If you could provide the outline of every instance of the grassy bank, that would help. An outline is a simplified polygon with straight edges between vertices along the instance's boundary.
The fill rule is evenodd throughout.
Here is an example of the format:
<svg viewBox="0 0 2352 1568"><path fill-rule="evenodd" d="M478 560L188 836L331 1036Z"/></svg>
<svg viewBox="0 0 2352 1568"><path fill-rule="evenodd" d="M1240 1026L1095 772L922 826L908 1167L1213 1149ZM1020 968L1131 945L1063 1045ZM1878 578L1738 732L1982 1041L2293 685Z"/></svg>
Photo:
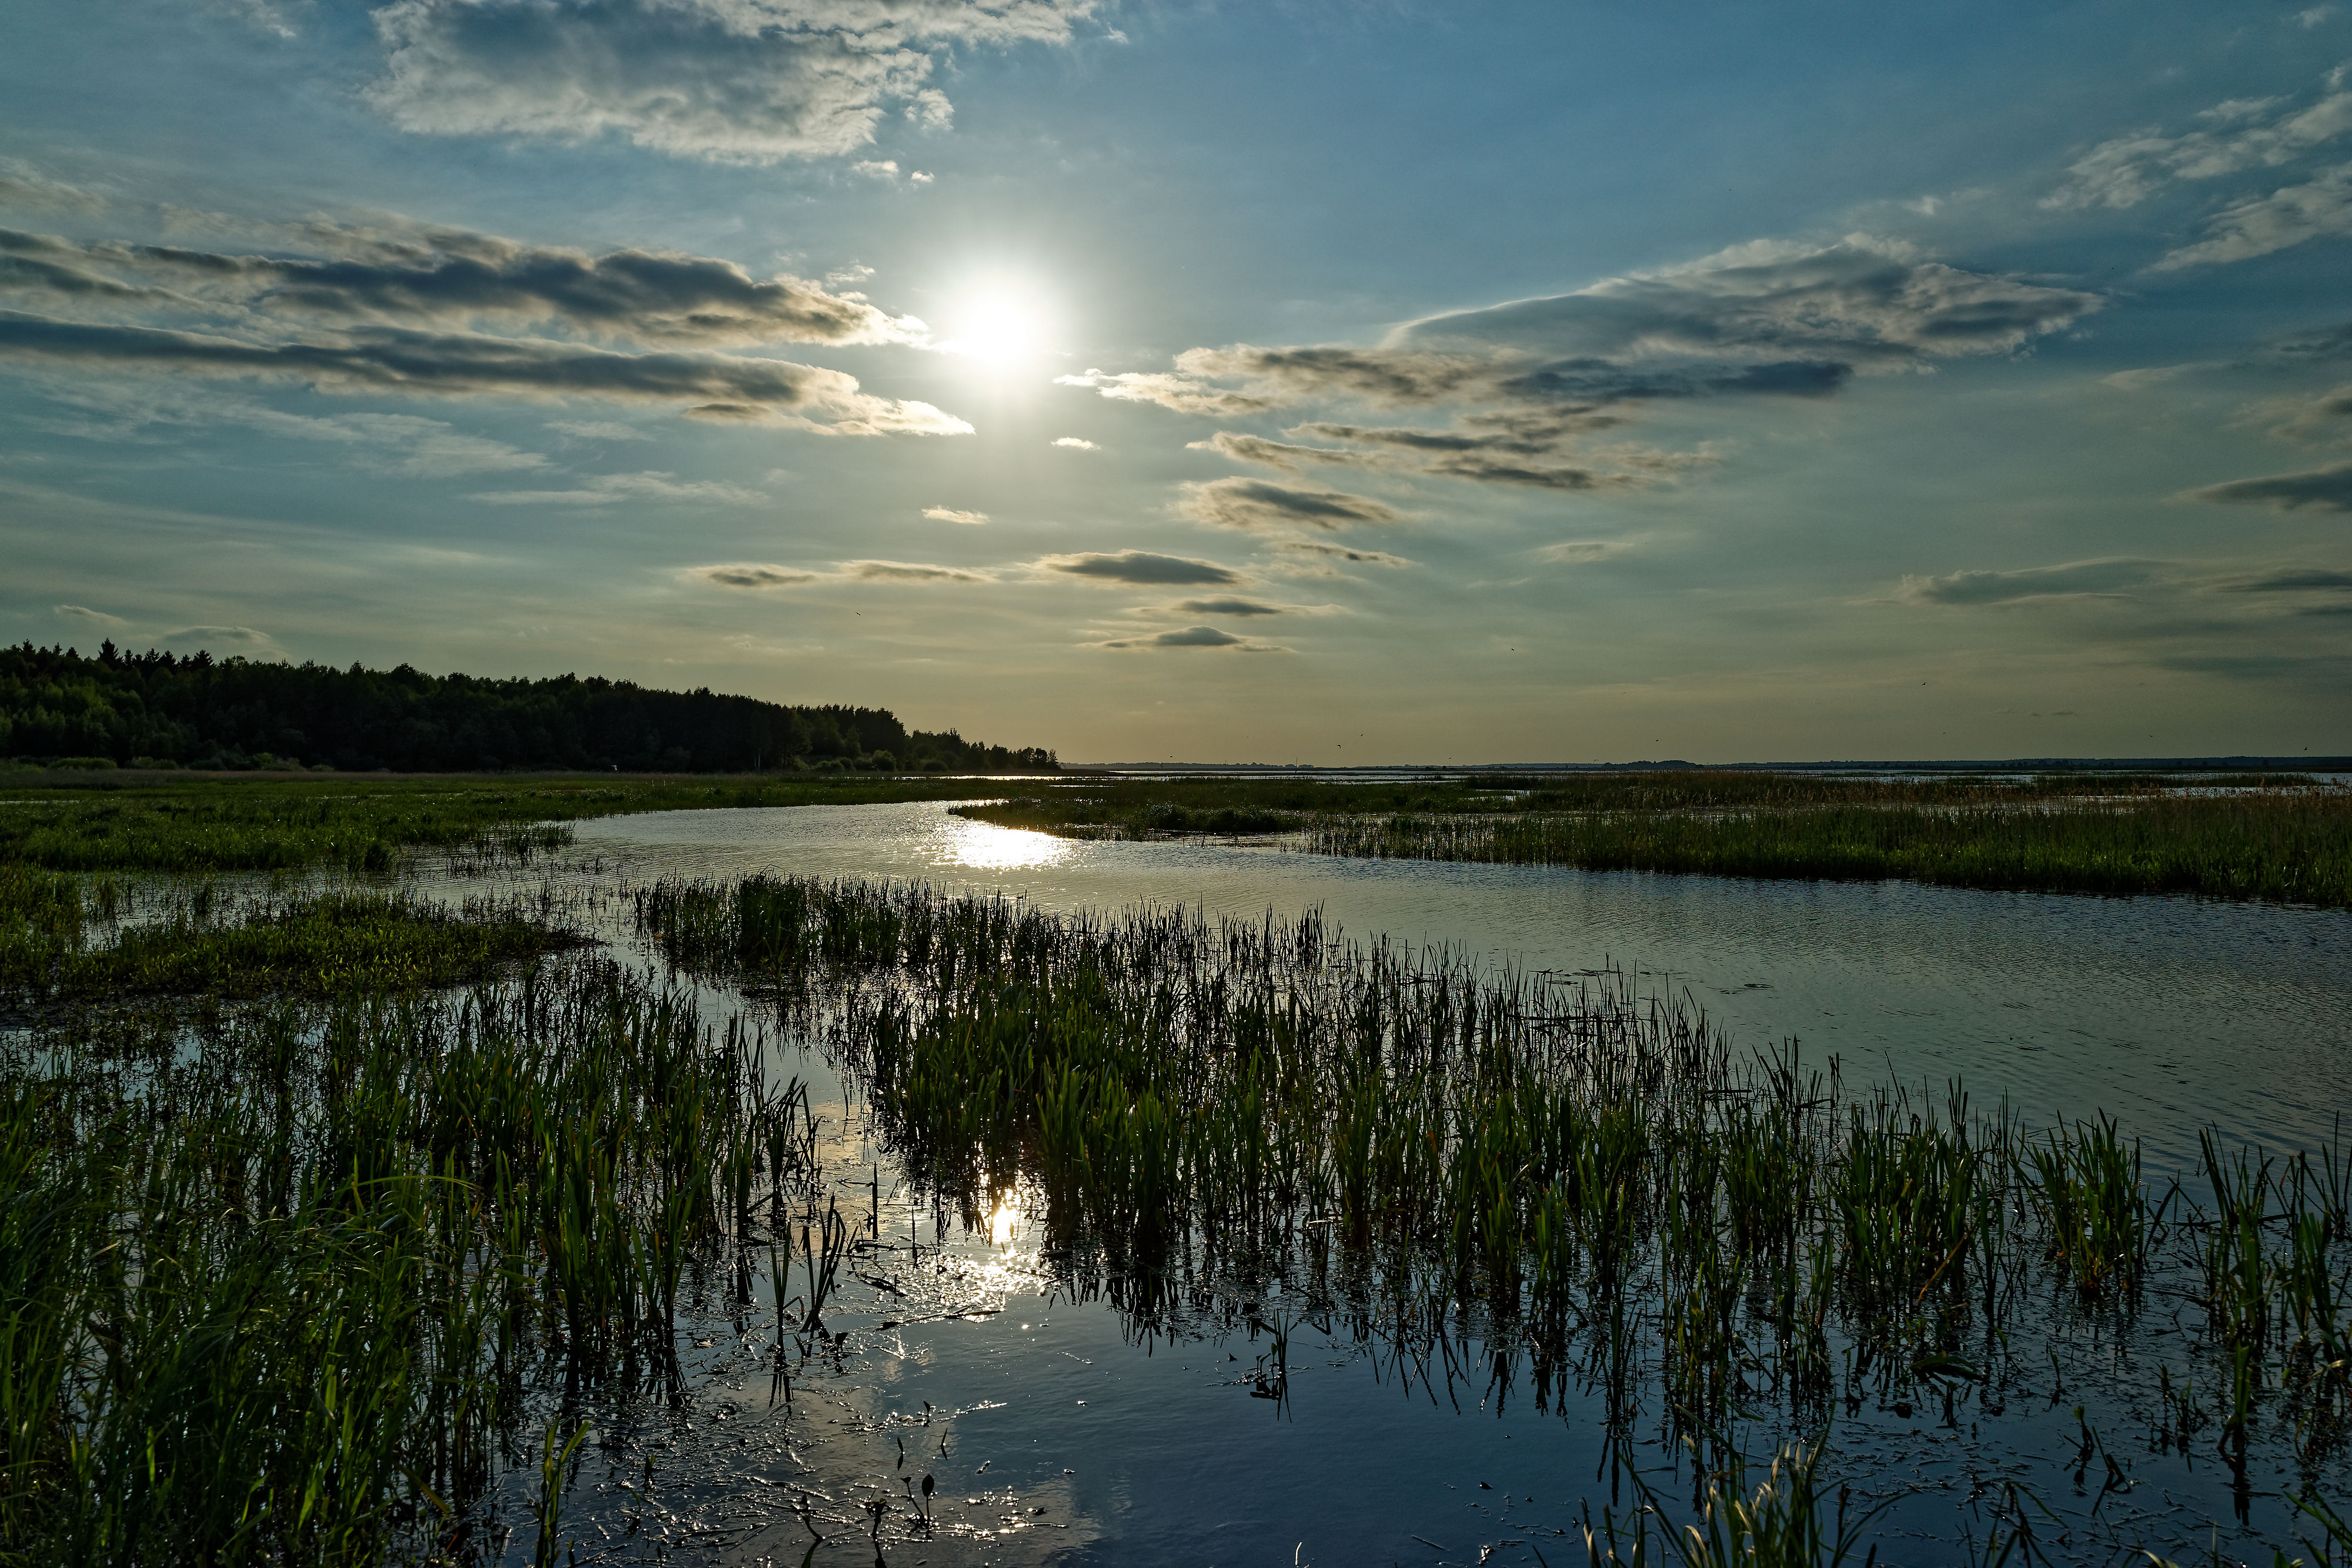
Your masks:
<svg viewBox="0 0 2352 1568"><path fill-rule="evenodd" d="M755 776L730 779L352 776L312 779L191 779L148 785L127 774L76 779L70 787L31 787L17 778L0 779L0 866L76 872L165 872L290 871L323 866L368 871L389 870L404 851L419 848L532 850L563 842L562 822L638 811L969 799L1003 789L986 781L924 779L805 779Z"/></svg>
<svg viewBox="0 0 2352 1568"><path fill-rule="evenodd" d="M1248 780L1123 781L1115 786L1074 785L958 810L992 823L1085 836L1142 838L1169 832L1303 833L1301 847L1328 854L1802 879L1904 879L1965 886L2110 894L2172 893L2352 906L2352 792L2267 776L2197 779L2198 793L2159 777L2065 775L2008 782L1958 779L1916 780L1675 773L1475 783L1357 785Z"/></svg>

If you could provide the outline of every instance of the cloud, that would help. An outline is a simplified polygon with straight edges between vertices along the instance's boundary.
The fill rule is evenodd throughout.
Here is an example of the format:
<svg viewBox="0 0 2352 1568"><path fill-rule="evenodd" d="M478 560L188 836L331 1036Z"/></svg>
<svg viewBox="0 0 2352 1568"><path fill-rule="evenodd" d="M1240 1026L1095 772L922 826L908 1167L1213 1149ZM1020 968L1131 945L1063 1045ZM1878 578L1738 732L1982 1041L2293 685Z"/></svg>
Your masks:
<svg viewBox="0 0 2352 1568"><path fill-rule="evenodd" d="M1782 393L1830 390L1843 378L1842 366L1865 371L1921 369L1943 358L2011 351L2100 308L2098 296L1927 261L1898 243L1858 235L1826 246L1759 240L1670 269L1604 280L1576 292L1424 319L1391 336L1399 349L1480 344L1547 358L1566 380L1558 392L1610 399L1745 390ZM1680 381L1625 374L1647 361ZM1586 388L1574 384L1579 371L1593 378Z"/></svg>
<svg viewBox="0 0 2352 1568"><path fill-rule="evenodd" d="M634 474L600 476L589 479L581 486L561 490L500 491L476 493L467 498L492 505L556 505L580 507L604 507L632 500L691 500L732 505L756 505L770 499L764 493L717 481L678 482L673 473L649 471Z"/></svg>
<svg viewBox="0 0 2352 1568"><path fill-rule="evenodd" d="M626 353L544 340L371 329L324 340L261 342L163 328L89 324L0 309L0 352L92 368L128 368L297 381L328 391L369 390L430 395L490 394L515 397L582 397L690 405L688 413L784 423L836 434L969 434L971 426L925 403L869 397L846 374L782 361L699 352Z"/></svg>
<svg viewBox="0 0 2352 1568"><path fill-rule="evenodd" d="M1416 564L1408 559L1382 551L1362 549L1320 541L1306 539L1276 540L1272 547L1276 551L1299 559L1287 564L1287 571L1319 576L1338 576L1336 563L1376 566L1391 569L1404 569Z"/></svg>
<svg viewBox="0 0 2352 1568"><path fill-rule="evenodd" d="M2196 502L2263 505L2277 510L2352 511L2352 461L2302 472L2231 481L2181 492L2173 499Z"/></svg>
<svg viewBox="0 0 2352 1568"><path fill-rule="evenodd" d="M1943 605L1985 605L2050 597L2110 596L2147 583L2156 576L2158 563L2116 558L2011 570L1964 570L1939 577L1906 575L1895 592L1897 598L1912 603Z"/></svg>
<svg viewBox="0 0 2352 1568"><path fill-rule="evenodd" d="M1163 632L1151 636L1105 641L1097 645L1109 649L1191 648L1227 649L1239 652L1290 652L1280 645L1250 641L1206 625L1196 625L1183 629Z"/></svg>
<svg viewBox="0 0 2352 1568"><path fill-rule="evenodd" d="M530 245L463 230L394 222L379 227L313 223L299 232L322 256L248 255L123 242L86 243L0 228L0 250L16 260L16 285L68 292L132 288L110 275L123 272L218 302L334 324L447 328L493 321L517 325L556 323L594 334L645 342L736 346L780 342L850 343L915 342L928 336L921 321L891 317L860 298L838 295L785 273L761 280L733 262L680 253L625 249L596 256L576 249ZM37 265L68 275L45 280L32 274Z"/></svg>
<svg viewBox="0 0 2352 1568"><path fill-rule="evenodd" d="M358 413L324 416L292 413L243 398L154 388L126 389L106 382L60 392L59 400L105 415L110 423L84 428L77 434L102 437L152 426L242 425L268 435L342 446L352 465L373 473L429 479L478 473L533 470L546 465L546 457L495 440L465 434L440 421L408 414Z"/></svg>
<svg viewBox="0 0 2352 1568"><path fill-rule="evenodd" d="M268 662L289 662L289 656L270 634L250 627L198 625L183 628L164 633L160 640L163 644L195 645L208 650L226 648L245 658Z"/></svg>
<svg viewBox="0 0 2352 1568"><path fill-rule="evenodd" d="M988 583L995 580L993 574L983 571L937 565L878 559L864 559L841 562L841 576L858 580Z"/></svg>
<svg viewBox="0 0 2352 1568"><path fill-rule="evenodd" d="M53 613L59 618L84 622L96 627L110 629L120 629L130 624L123 618L79 605L61 603L53 606Z"/></svg>
<svg viewBox="0 0 2352 1568"><path fill-rule="evenodd" d="M1086 451L1096 451L1100 449L1097 443L1075 436L1065 436L1054 440L1050 444L1057 447Z"/></svg>
<svg viewBox="0 0 2352 1568"><path fill-rule="evenodd" d="M1188 600L1163 608L1168 611L1194 615L1219 615L1246 617L1272 616L1294 612L1297 607L1269 604L1245 600L1226 598L1204 600Z"/></svg>
<svg viewBox="0 0 2352 1568"><path fill-rule="evenodd" d="M2223 581L2214 585L2215 591L2236 593L2270 593L2323 591L2352 591L2352 572L2320 569L2282 568L2250 577Z"/></svg>
<svg viewBox="0 0 2352 1568"><path fill-rule="evenodd" d="M755 590L798 585L820 580L820 574L780 566L753 563L733 563L690 569L684 574L689 578L724 587Z"/></svg>
<svg viewBox="0 0 2352 1568"><path fill-rule="evenodd" d="M2043 199L2042 206L2058 209L2128 208L2148 199L2171 182L2209 180L2260 167L2279 167L2352 131L2352 91L2344 89L2340 72L2331 72L2320 98L2302 109L2283 109L2283 98L2228 100L2199 114L2207 128L2168 138L2153 127L2104 141L2069 167L2067 182Z"/></svg>
<svg viewBox="0 0 2352 1568"><path fill-rule="evenodd" d="M923 509L921 514L925 518L961 525L973 526L984 525L991 520L988 514L973 510L961 510L942 507L930 507Z"/></svg>
<svg viewBox="0 0 2352 1568"><path fill-rule="evenodd" d="M2268 427L2271 434L2293 441L2337 441L2352 436L2352 383L2344 383L2319 394L2268 399L2249 409L2250 419L2276 421Z"/></svg>
<svg viewBox="0 0 2352 1568"><path fill-rule="evenodd" d="M1338 491L1293 488L1255 479L1231 477L1186 485L1180 508L1189 517L1212 526L1247 529L1307 528L1334 530L1360 525L1395 523L1402 516L1392 508L1370 498Z"/></svg>
<svg viewBox="0 0 2352 1568"><path fill-rule="evenodd" d="M1174 371L1090 372L1060 380L1118 400L1148 402L1181 413L1239 417L1314 403L1455 410L1444 427L1319 420L1289 428L1286 442L1252 432L1218 431L1195 446L1293 472L1307 466L1345 466L1573 492L1656 484L1716 459L1709 452L1671 452L1623 443L1600 448L1594 440L1662 400L1825 397L1842 392L1857 375L1926 371L1950 358L2014 352L2097 311L2105 301L2092 293L1948 266L1894 241L1853 235L1830 244L1755 241L1680 267L1605 279L1572 292L1435 316L1402 325L1379 346L1198 347L1177 356Z"/></svg>
<svg viewBox="0 0 2352 1568"><path fill-rule="evenodd" d="M816 571L766 563L730 563L685 569L679 575L686 580L732 589L762 590L830 582L902 582L990 584L997 580L992 572L939 565L877 559L839 561L831 571Z"/></svg>
<svg viewBox="0 0 2352 1568"><path fill-rule="evenodd" d="M2322 172L2315 179L2229 205L2206 221L2204 240L2170 251L2153 264L2151 270L2164 271L2240 261L2264 256L2323 236L2352 234L2352 162Z"/></svg>
<svg viewBox="0 0 2352 1568"><path fill-rule="evenodd" d="M106 196L50 176L34 166L13 159L0 159L0 208L52 208L95 212L108 205Z"/></svg>
<svg viewBox="0 0 2352 1568"><path fill-rule="evenodd" d="M2352 357L2352 321L2330 327L2303 330L2280 340L2276 343L2276 352L2289 359L2324 361Z"/></svg>
<svg viewBox="0 0 2352 1568"><path fill-rule="evenodd" d="M1634 548L1631 542L1622 540L1585 539L1562 541L1538 548L1534 553L1538 559L1555 563L1587 564L1602 560L1626 552Z"/></svg>
<svg viewBox="0 0 2352 1568"><path fill-rule="evenodd" d="M547 428L575 438L584 440L620 441L652 440L652 435L633 426L611 421L551 421L547 423Z"/></svg>
<svg viewBox="0 0 2352 1568"><path fill-rule="evenodd" d="M1246 580L1240 573L1210 561L1129 549L1116 552L1086 552L1045 556L1035 563L1038 570L1099 581L1153 586L1236 585Z"/></svg>
<svg viewBox="0 0 2352 1568"><path fill-rule="evenodd" d="M914 125L939 131L952 122L952 104L929 80L940 51L971 47L1067 43L1095 0L394 0L374 13L386 68L367 96L394 124L412 131L443 134L502 134L576 141L611 133L661 152L749 165L852 153L870 144L889 104L900 104Z"/></svg>

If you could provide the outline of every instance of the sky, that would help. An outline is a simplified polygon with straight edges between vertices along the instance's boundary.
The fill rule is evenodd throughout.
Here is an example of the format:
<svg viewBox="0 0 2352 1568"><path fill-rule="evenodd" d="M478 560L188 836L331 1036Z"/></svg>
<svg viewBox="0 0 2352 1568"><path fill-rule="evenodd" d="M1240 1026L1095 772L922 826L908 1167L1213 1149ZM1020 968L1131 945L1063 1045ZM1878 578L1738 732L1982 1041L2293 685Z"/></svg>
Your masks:
<svg viewBox="0 0 2352 1568"><path fill-rule="evenodd" d="M910 725L1095 761L1423 763L2352 753L2352 18L2346 4L1498 5L1108 0L11 0L0 82L0 639L506 675L577 674L895 711Z"/></svg>

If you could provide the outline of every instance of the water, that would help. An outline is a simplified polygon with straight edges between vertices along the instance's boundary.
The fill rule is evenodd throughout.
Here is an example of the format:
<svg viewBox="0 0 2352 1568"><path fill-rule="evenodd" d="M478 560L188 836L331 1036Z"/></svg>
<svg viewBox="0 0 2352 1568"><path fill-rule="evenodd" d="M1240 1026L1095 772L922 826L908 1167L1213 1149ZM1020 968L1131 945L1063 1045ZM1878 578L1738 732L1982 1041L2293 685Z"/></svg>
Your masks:
<svg viewBox="0 0 2352 1568"><path fill-rule="evenodd" d="M1249 846L1073 841L969 821L935 804L673 812L593 820L578 827L580 845L622 859L633 876L788 873L904 878L954 891L1003 891L1055 910L1181 903L1220 915L1288 916L1315 904L1349 933L1454 946L1496 965L1576 972L1616 963L1659 987L1686 988L1740 1043L1761 1047L1794 1037L1815 1061L1838 1054L1850 1077L1941 1085L1957 1075L1984 1107L2005 1092L2032 1123L2109 1113L2143 1136L2151 1168L2193 1165L2199 1125L2275 1148L2309 1146L2330 1135L2336 1111L2352 1102L2352 913L2174 898L2127 899L1938 888L1902 883L1801 883L1327 857Z"/></svg>
<svg viewBox="0 0 2352 1568"><path fill-rule="evenodd" d="M870 1139L860 1106L812 1059L829 1111L843 1209L875 1216L876 1239L826 1324L839 1338L797 1347L791 1403L772 1397L773 1318L763 1303L730 1319L712 1281L686 1409L604 1409L567 1515L583 1561L954 1563L1563 1563L1580 1560L1582 1511L1628 1500L1589 1402L1539 1414L1524 1384L1499 1397L1468 1343L1465 1378L1383 1359L1337 1324L1293 1331L1286 1400L1259 1398L1270 1336L1233 1298L1207 1292L1171 1333L1141 1339L1111 1305L1056 1290L1016 1195L975 1232L944 1228ZM1798 1037L1813 1061L1840 1056L1849 1081L1965 1079L1984 1108L2005 1092L2031 1124L2106 1112L2146 1140L2150 1171L2188 1168L2201 1124L2278 1149L2326 1139L2352 1078L2352 915L2268 906L1969 892L1907 885L1759 883L1528 868L1332 860L1245 845L1078 842L964 821L932 805L664 813L583 823L579 843L632 878L767 873L920 879L942 889L1006 892L1055 910L1178 903L1248 918L1318 906L1349 933L1452 946L1494 964L1575 972L1621 965L1651 987L1685 988L1748 1046ZM1882 1563L1955 1563L1990 1524L2010 1480L2031 1488L2049 1560L2121 1563L2135 1542L2204 1544L2210 1521L2231 1561L2296 1533L2279 1498L2255 1496L2242 1532L2218 1458L2153 1451L2149 1359L2185 1364L2168 1322L2198 1321L2178 1302L2157 1305L2130 1345L2094 1333L2051 1367L2021 1369L1958 1410L1842 1405L1828 1469L1889 1509L1874 1526ZM2097 1465L2082 1479L2077 1400L2132 1484L2103 1493ZM1636 1453L1664 1493L1688 1499L1691 1472L1650 1433ZM924 1475L937 1481L926 1531L916 1499ZM528 1526L508 1553L529 1561Z"/></svg>

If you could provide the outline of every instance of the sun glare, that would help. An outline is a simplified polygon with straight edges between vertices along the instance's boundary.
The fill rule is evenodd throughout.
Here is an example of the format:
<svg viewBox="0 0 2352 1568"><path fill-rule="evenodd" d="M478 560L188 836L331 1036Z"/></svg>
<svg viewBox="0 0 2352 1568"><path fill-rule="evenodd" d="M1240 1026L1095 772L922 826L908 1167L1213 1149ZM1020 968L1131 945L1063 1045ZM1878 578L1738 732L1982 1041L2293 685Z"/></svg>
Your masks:
<svg viewBox="0 0 2352 1568"><path fill-rule="evenodd" d="M1034 292L1015 285L996 283L973 289L958 301L948 320L949 330L941 346L950 351L998 369L1034 359L1045 351L1052 324L1048 311Z"/></svg>

